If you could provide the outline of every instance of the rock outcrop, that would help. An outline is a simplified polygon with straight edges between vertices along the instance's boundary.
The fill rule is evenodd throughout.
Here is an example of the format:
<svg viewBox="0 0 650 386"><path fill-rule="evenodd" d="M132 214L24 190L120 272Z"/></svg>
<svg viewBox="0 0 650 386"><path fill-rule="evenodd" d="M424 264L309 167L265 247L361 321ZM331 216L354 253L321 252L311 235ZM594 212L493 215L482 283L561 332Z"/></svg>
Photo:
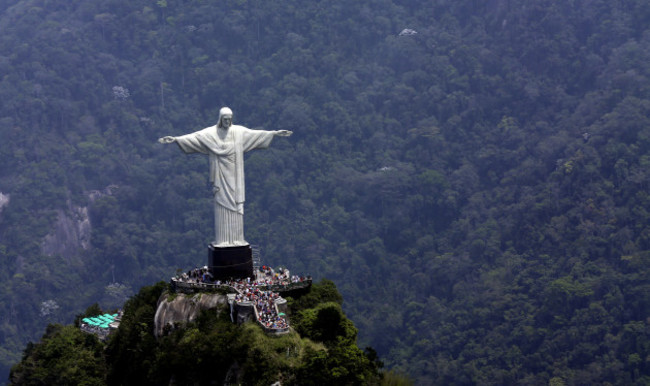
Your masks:
<svg viewBox="0 0 650 386"><path fill-rule="evenodd" d="M41 244L41 250L44 255L50 256L59 255L68 261L77 256L79 251L84 250L88 250L91 246L90 242L91 236L91 222L89 216L89 206L75 206L68 200L66 210L60 209L56 211L57 218L50 233L46 235ZM91 204L99 198L112 195L115 190L119 188L117 185L110 185L102 190L93 190L85 193ZM0 212L5 204L9 202L9 196L0 193Z"/></svg>
<svg viewBox="0 0 650 386"><path fill-rule="evenodd" d="M3 208L9 204L10 199L10 195L6 195L1 192L0 193L0 213L2 212Z"/></svg>
<svg viewBox="0 0 650 386"><path fill-rule="evenodd" d="M179 324L183 324L195 320L202 310L222 308L224 309L228 306L227 295L222 294L200 293L191 295L181 294L175 294L173 298L169 298L169 294L164 293L159 301L155 315L154 322L155 324L154 333L157 338L164 334L165 328L173 328Z"/></svg>
<svg viewBox="0 0 650 386"><path fill-rule="evenodd" d="M82 207L69 205L68 211L57 210L57 218L50 233L46 236L41 244L41 249L44 254L49 256L60 255L67 260L71 259L81 250L86 250L90 248L91 225L87 207Z"/></svg>

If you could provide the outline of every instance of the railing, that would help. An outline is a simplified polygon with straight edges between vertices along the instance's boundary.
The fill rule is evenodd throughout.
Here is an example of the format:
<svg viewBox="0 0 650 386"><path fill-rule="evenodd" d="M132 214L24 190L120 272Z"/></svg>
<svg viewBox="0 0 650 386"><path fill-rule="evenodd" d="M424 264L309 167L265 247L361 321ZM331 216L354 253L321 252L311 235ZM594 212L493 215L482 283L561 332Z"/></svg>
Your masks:
<svg viewBox="0 0 650 386"><path fill-rule="evenodd" d="M279 335L284 334L290 332L290 327L288 326L285 328L277 328L267 327L260 322L258 322L266 334L274 334Z"/></svg>
<svg viewBox="0 0 650 386"><path fill-rule="evenodd" d="M173 277L171 281L174 291L179 291L185 293L186 291L191 293L200 290L219 290L231 293L241 293L237 288L228 284L222 284L199 282L186 282ZM299 289L308 288L312 283L312 278L301 281L284 284L279 283L273 284L256 284L257 288L264 291L285 292ZM233 300L234 303L243 306L249 306L253 307L253 312L258 323L267 334L284 334L290 332L290 328L287 321L287 327L279 328L268 327L261 322L257 308L254 302L244 301L240 302ZM274 306L276 314L280 314L275 301Z"/></svg>
<svg viewBox="0 0 650 386"><path fill-rule="evenodd" d="M256 271L260 268L261 264L261 248L257 245L251 245L252 254L253 270Z"/></svg>
<svg viewBox="0 0 650 386"><path fill-rule="evenodd" d="M175 290L179 289L184 290L207 290L221 290L229 292L239 292L236 288L227 284L222 284L199 282L186 282L172 277L171 282ZM256 286L261 290L280 292L285 292L297 289L308 288L312 283L312 279L306 279L302 281L285 284L260 284Z"/></svg>
<svg viewBox="0 0 650 386"><path fill-rule="evenodd" d="M82 331L87 333L96 335L100 340L104 340L110 335L112 331L111 329L95 327L87 325L88 324L81 324L80 329Z"/></svg>
<svg viewBox="0 0 650 386"><path fill-rule="evenodd" d="M229 285L225 284L221 284L200 282L187 282L180 280L176 278L172 278L171 281L174 291L181 290L180 292L185 292L182 290L190 290L190 292L194 292L196 290L220 290L228 292L239 292L233 287Z"/></svg>
<svg viewBox="0 0 650 386"><path fill-rule="evenodd" d="M278 292L285 292L297 289L308 288L312 283L312 279L307 279L300 282L294 282L286 284L257 285L259 289L268 290Z"/></svg>

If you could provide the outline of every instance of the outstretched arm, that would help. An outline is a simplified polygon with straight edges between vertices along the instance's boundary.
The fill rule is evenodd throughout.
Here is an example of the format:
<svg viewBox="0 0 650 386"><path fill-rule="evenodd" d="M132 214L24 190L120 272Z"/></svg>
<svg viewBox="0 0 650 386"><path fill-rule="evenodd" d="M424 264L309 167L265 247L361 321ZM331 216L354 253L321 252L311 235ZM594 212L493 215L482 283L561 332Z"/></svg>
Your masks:
<svg viewBox="0 0 650 386"><path fill-rule="evenodd" d="M171 143L176 142L176 138L172 136L166 136L158 139L158 142L162 144L167 144Z"/></svg>
<svg viewBox="0 0 650 386"><path fill-rule="evenodd" d="M279 130L274 132L274 134L278 136L288 137L288 136L292 135L293 132L288 130Z"/></svg>

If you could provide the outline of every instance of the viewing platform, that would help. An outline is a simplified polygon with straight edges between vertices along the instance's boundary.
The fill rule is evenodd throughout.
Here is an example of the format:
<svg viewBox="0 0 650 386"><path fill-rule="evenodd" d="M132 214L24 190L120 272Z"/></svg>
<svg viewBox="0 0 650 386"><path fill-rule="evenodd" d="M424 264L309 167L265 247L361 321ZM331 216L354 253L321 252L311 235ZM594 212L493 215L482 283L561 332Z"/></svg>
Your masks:
<svg viewBox="0 0 650 386"><path fill-rule="evenodd" d="M174 292L189 294L207 291L224 292L228 294L228 300L231 310L231 317L234 323L236 314L238 320L252 318L259 323L267 334L283 334L291 331L286 315L287 301L279 295L310 288L312 281L311 277L291 275L289 270L280 268L277 273L271 267L263 266L255 270L255 278L224 281L217 280L213 281L207 267L197 268L172 278L170 283Z"/></svg>

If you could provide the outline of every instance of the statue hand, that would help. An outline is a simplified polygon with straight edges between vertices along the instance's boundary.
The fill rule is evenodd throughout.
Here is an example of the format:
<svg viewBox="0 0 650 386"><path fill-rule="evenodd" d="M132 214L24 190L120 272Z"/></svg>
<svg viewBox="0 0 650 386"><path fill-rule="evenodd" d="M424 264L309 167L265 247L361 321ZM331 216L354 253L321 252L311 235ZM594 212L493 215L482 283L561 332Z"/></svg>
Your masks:
<svg viewBox="0 0 650 386"><path fill-rule="evenodd" d="M280 131L276 131L275 135L286 137L290 136L294 132L287 130L278 130Z"/></svg>
<svg viewBox="0 0 650 386"><path fill-rule="evenodd" d="M167 144L172 143L176 141L175 137L171 136L166 136L164 137L160 138L159 137L158 142L162 144Z"/></svg>

